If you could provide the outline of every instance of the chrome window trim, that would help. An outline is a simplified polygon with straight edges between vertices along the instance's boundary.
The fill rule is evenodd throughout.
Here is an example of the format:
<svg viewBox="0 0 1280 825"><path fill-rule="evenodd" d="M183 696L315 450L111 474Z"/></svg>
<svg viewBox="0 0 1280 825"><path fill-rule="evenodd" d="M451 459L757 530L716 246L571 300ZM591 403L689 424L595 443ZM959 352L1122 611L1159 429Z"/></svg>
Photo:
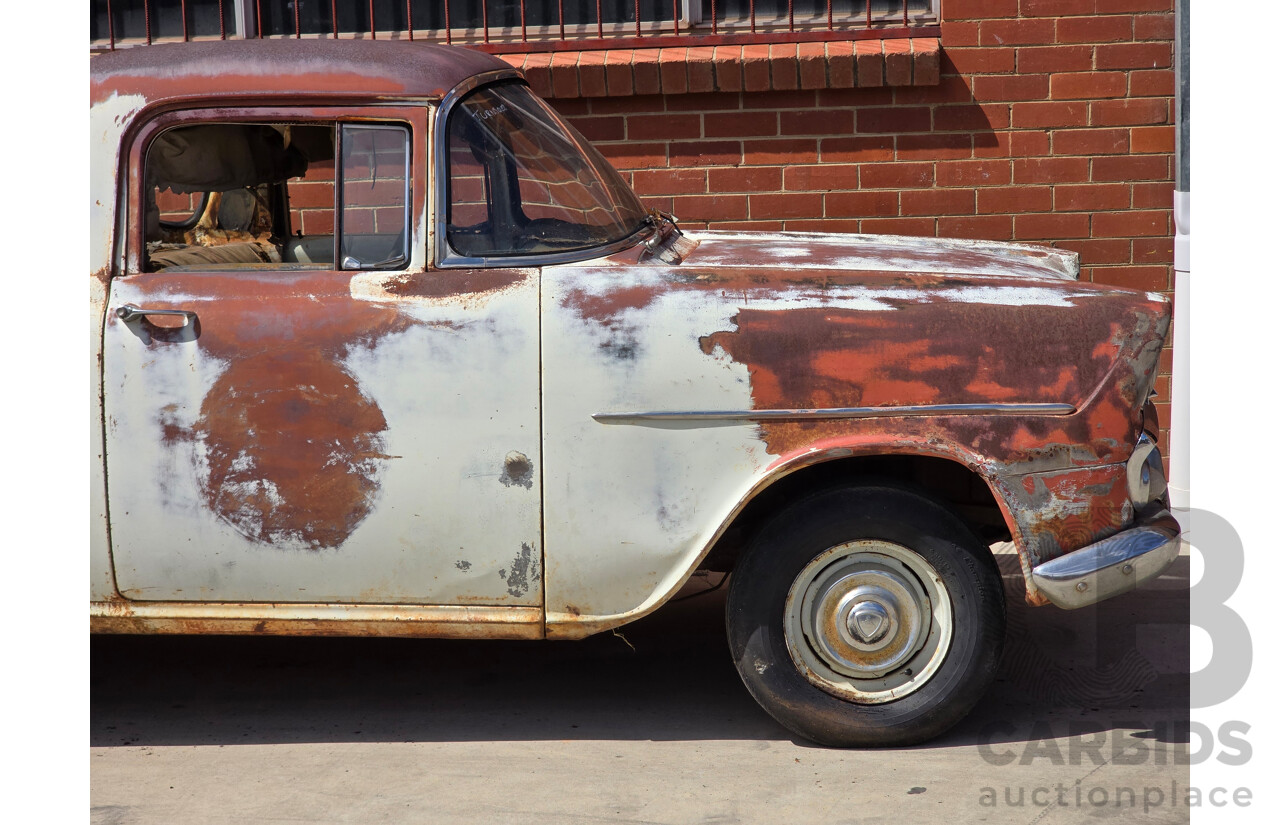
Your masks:
<svg viewBox="0 0 1280 825"><path fill-rule="evenodd" d="M993 415L1004 416L1070 416L1077 412L1075 405L1059 403L1028 403L1024 404L950 404L883 407L863 407L820 409L788 409L709 411L659 411L603 412L593 414L592 419L605 424L642 424L646 422L691 421L753 421L772 420L793 421L898 417Z"/></svg>
<svg viewBox="0 0 1280 825"><path fill-rule="evenodd" d="M635 245L650 228L643 225L626 237L610 244L584 249L561 252L506 256L476 257L461 255L450 246L447 233L448 223L447 219L449 194L448 117L461 98L480 86L507 80L516 80L528 86L521 73L514 69L506 70L499 69L473 76L452 89L441 101L436 111L433 130L435 143L434 188L436 199L434 211L435 230L432 234L436 240L435 264L438 269L503 268L529 268L587 261L612 254ZM557 112L548 106L553 117L562 127L567 125ZM566 136L581 148L573 134L566 130Z"/></svg>

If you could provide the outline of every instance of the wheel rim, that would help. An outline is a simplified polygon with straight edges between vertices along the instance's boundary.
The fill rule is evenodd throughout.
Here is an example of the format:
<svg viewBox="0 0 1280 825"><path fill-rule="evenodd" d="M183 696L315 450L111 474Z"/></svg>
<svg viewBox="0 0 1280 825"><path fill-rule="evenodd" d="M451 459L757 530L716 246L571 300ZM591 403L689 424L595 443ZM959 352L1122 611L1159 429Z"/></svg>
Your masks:
<svg viewBox="0 0 1280 825"><path fill-rule="evenodd" d="M936 569L918 554L901 545L879 540L858 540L830 548L807 564L793 583L786 602L784 623L787 646L795 664L811 683L840 698L864 704L876 704L904 697L923 686L934 674L945 658L952 636L952 612L949 594Z"/></svg>

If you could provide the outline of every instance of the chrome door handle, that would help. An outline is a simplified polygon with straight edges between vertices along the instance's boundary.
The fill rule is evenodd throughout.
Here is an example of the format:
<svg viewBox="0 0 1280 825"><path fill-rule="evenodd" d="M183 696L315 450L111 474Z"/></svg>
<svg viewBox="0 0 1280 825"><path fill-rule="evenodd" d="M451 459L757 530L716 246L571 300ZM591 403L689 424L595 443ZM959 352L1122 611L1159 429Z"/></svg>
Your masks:
<svg viewBox="0 0 1280 825"><path fill-rule="evenodd" d="M195 312L186 310L152 309L141 308L131 304L126 304L117 308L116 313L121 320L127 323L150 315L165 316L180 316L184 318L184 325L192 323L197 317Z"/></svg>

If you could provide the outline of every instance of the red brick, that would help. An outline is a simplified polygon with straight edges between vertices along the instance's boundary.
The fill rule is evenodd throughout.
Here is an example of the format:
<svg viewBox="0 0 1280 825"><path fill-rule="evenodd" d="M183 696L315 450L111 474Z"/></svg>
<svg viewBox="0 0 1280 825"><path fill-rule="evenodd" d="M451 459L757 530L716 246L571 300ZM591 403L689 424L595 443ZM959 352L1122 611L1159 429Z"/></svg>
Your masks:
<svg viewBox="0 0 1280 825"><path fill-rule="evenodd" d="M708 191L716 193L759 192L778 191L782 189L782 167L739 167L724 169L708 169Z"/></svg>
<svg viewBox="0 0 1280 825"><path fill-rule="evenodd" d="M1035 157L1048 155L1050 151L1049 133L1042 130L1011 133L1010 142L1010 154L1017 157Z"/></svg>
<svg viewBox="0 0 1280 825"><path fill-rule="evenodd" d="M713 47L694 47L687 50L687 93L704 93L711 92L716 89L713 59L714 51Z"/></svg>
<svg viewBox="0 0 1280 825"><path fill-rule="evenodd" d="M552 56L550 53L535 53L527 55L523 69L525 78L532 90L540 96L548 98L552 96L551 60Z"/></svg>
<svg viewBox="0 0 1280 825"><path fill-rule="evenodd" d="M633 85L635 95L655 95L661 93L661 76L657 54L658 50L652 49L643 49L632 52Z"/></svg>
<svg viewBox="0 0 1280 825"><path fill-rule="evenodd" d="M820 232L855 233L859 232L859 220L854 218L840 219L825 218L816 219L789 220L785 222L785 230L789 232Z"/></svg>
<svg viewBox="0 0 1280 825"><path fill-rule="evenodd" d="M1043 74L1023 74L1019 75L1003 75L981 76L973 78L973 96L982 101L1008 101L1043 100L1048 97L1050 88L1049 77Z"/></svg>
<svg viewBox="0 0 1280 825"><path fill-rule="evenodd" d="M1059 212L1074 211L1090 211L1124 209L1129 207L1131 199L1130 187L1125 184L1094 184L1090 185L1061 185L1054 187L1054 210Z"/></svg>
<svg viewBox="0 0 1280 825"><path fill-rule="evenodd" d="M610 50L606 52L605 63L606 86L609 96L629 96L633 94L634 88L632 77L632 50Z"/></svg>
<svg viewBox="0 0 1280 825"><path fill-rule="evenodd" d="M1051 77L1051 95L1053 99L1088 99L1122 97L1126 94L1127 78L1124 72L1084 72L1080 73L1056 74Z"/></svg>
<svg viewBox="0 0 1280 825"><path fill-rule="evenodd" d="M769 91L764 93L743 96L743 109L762 109L777 110L793 108L806 109L815 108L816 94L813 90L785 90L783 91Z"/></svg>
<svg viewBox="0 0 1280 825"><path fill-rule="evenodd" d="M981 22L979 42L984 46L1040 45L1054 42L1054 20L1018 19L1016 20L990 20Z"/></svg>
<svg viewBox="0 0 1280 825"><path fill-rule="evenodd" d="M1093 68L1093 47L1085 45L1068 45L1060 46L1023 47L1017 50L1017 66L1019 72L1036 73L1087 71Z"/></svg>
<svg viewBox="0 0 1280 825"><path fill-rule="evenodd" d="M1075 129L1054 131L1052 135L1054 155L1093 155L1125 153L1129 151L1129 130L1121 128L1109 129Z"/></svg>
<svg viewBox="0 0 1280 825"><path fill-rule="evenodd" d="M750 45L742 47L742 62L743 90L750 92L758 92L770 90L770 70L769 45Z"/></svg>
<svg viewBox="0 0 1280 825"><path fill-rule="evenodd" d="M972 156L972 135L960 133L939 133L941 134L904 135L897 137L897 159L902 160L944 160L968 158Z"/></svg>
<svg viewBox="0 0 1280 825"><path fill-rule="evenodd" d="M603 117L577 117L571 119L572 125L576 128L587 138L593 142L602 141L625 140L625 119L620 116L605 116ZM290 193L292 198L292 187Z"/></svg>
<svg viewBox="0 0 1280 825"><path fill-rule="evenodd" d="M1169 122L1169 103L1162 99L1141 98L1130 99L1099 101L1091 103L1090 124L1096 126L1161 124Z"/></svg>
<svg viewBox="0 0 1280 825"><path fill-rule="evenodd" d="M1161 180L1169 178L1169 157L1165 155L1140 155L1134 156L1099 157L1092 160L1092 181L1118 181Z"/></svg>
<svg viewBox="0 0 1280 825"><path fill-rule="evenodd" d="M1024 212L1047 211L1051 208L1051 188L1047 186L1012 186L1008 187L977 189L977 212L981 214L1015 214Z"/></svg>
<svg viewBox="0 0 1280 825"><path fill-rule="evenodd" d="M901 212L902 216L971 215L975 213L975 194L973 189L940 189L935 188L926 190L907 190L901 192Z"/></svg>
<svg viewBox="0 0 1280 825"><path fill-rule="evenodd" d="M855 86L854 61L853 57L854 49L853 41L834 41L826 44L829 84L833 88L849 88Z"/></svg>
<svg viewBox="0 0 1280 825"><path fill-rule="evenodd" d="M1026 17L1060 17L1095 14L1095 0L1022 0L1021 7L1021 16ZM1108 1L1103 0L1104 4Z"/></svg>
<svg viewBox="0 0 1280 825"><path fill-rule="evenodd" d="M1133 32L1133 20L1131 16L1120 15L1116 16L1102 16L1065 18L1057 20L1057 32L1056 39L1058 43L1101 43L1130 40Z"/></svg>
<svg viewBox="0 0 1280 825"><path fill-rule="evenodd" d="M1011 180L1011 163L1007 160L963 160L961 161L940 161L934 166L937 186L1007 186Z"/></svg>
<svg viewBox="0 0 1280 825"><path fill-rule="evenodd" d="M674 167L724 165L737 165L743 162L743 144L737 141L699 141L695 142L674 142L669 145L670 164Z"/></svg>
<svg viewBox="0 0 1280 825"><path fill-rule="evenodd" d="M749 205L751 217L761 219L814 218L822 217L822 195L815 193L783 193L779 194L749 194Z"/></svg>
<svg viewBox="0 0 1280 825"><path fill-rule="evenodd" d="M1093 215L1092 232L1093 237L1133 238L1147 236L1163 236L1169 233L1169 210L1138 211L1131 210L1115 212L1101 212Z"/></svg>
<svg viewBox="0 0 1280 825"><path fill-rule="evenodd" d="M810 139L777 139L773 140L749 140L743 142L744 163L748 165L771 165L813 163L817 163L817 141Z"/></svg>
<svg viewBox="0 0 1280 825"><path fill-rule="evenodd" d="M862 133L882 133L925 132L930 130L931 120L931 110L924 107L888 107L884 108L869 108L859 109L857 113L857 132Z"/></svg>
<svg viewBox="0 0 1280 825"><path fill-rule="evenodd" d="M728 94L717 92L691 93L663 98L656 109L661 112L664 103L666 111L671 112L684 111L709 113L718 111L735 110L740 109L740 97L736 94Z"/></svg>
<svg viewBox="0 0 1280 825"><path fill-rule="evenodd" d="M1175 127L1169 126L1134 127L1131 131L1131 151L1136 154L1149 153L1172 153L1175 149Z"/></svg>
<svg viewBox="0 0 1280 825"><path fill-rule="evenodd" d="M688 91L687 48L663 48L659 50L658 58L662 91L663 95L682 94Z"/></svg>
<svg viewBox="0 0 1280 825"><path fill-rule="evenodd" d="M1011 104L1011 123L1014 128L1048 128L1087 125L1088 103L1080 102L1020 102Z"/></svg>
<svg viewBox="0 0 1280 825"><path fill-rule="evenodd" d="M811 110L783 111L780 115L781 135L817 135L822 136L851 134L854 129L854 116L851 110L828 110L817 109Z"/></svg>
<svg viewBox="0 0 1280 825"><path fill-rule="evenodd" d="M1092 282L1135 289L1163 291L1169 289L1169 266L1121 266L1119 267L1101 267L1092 269ZM1160 420L1167 421L1167 409Z"/></svg>
<svg viewBox="0 0 1280 825"><path fill-rule="evenodd" d="M586 98L603 97L607 96L607 86L605 66L606 51L587 51L580 54L578 65L579 83L581 96Z"/></svg>
<svg viewBox="0 0 1280 825"><path fill-rule="evenodd" d="M1152 183L1133 183L1133 208L1170 208L1173 201L1173 181L1163 181Z"/></svg>
<svg viewBox="0 0 1280 825"><path fill-rule="evenodd" d="M1005 215L985 215L981 216L945 216L938 219L937 233L939 237L962 238L980 240L991 240L1002 241L1012 239L1013 217Z"/></svg>
<svg viewBox="0 0 1280 825"><path fill-rule="evenodd" d="M1157 69L1159 70L1133 71L1129 72L1129 97L1158 96L1173 96L1175 89L1175 76L1173 71L1168 69Z"/></svg>
<svg viewBox="0 0 1280 825"><path fill-rule="evenodd" d="M904 95L910 95L917 92L915 88L895 90L885 87L873 88L835 89L818 90L816 94L816 104L811 104L823 109L840 108L852 108L868 106L883 106L892 105L895 101L895 97L902 101Z"/></svg>
<svg viewBox="0 0 1280 825"><path fill-rule="evenodd" d="M939 82L941 74L941 51L939 43L936 39L928 38L911 38L913 83L918 87L935 85Z"/></svg>
<svg viewBox="0 0 1280 825"><path fill-rule="evenodd" d="M858 169L857 165L833 164L819 164L817 165L796 165L786 167L784 171L784 188L789 191L827 191L849 189L856 189L858 185Z"/></svg>
<svg viewBox="0 0 1280 825"><path fill-rule="evenodd" d="M830 217L843 217L847 216L870 217L897 216L899 194L893 190L834 192L825 196L825 216Z"/></svg>
<svg viewBox="0 0 1280 825"><path fill-rule="evenodd" d="M820 157L822 162L851 162L890 161L895 159L894 138L888 135L876 136L825 139L820 142Z"/></svg>
<svg viewBox="0 0 1280 825"><path fill-rule="evenodd" d="M1044 183L1084 182L1088 180L1088 171L1089 159L1084 157L1059 157L1055 158L1018 158L1013 161L1015 184Z"/></svg>
<svg viewBox="0 0 1280 825"><path fill-rule="evenodd" d="M819 42L799 43L797 56L800 79L800 87L806 89L813 89L824 88L828 85L827 70L828 64L825 45Z"/></svg>
<svg viewBox="0 0 1280 825"><path fill-rule="evenodd" d="M940 106L935 110L934 127L937 131L985 131L1008 128L1010 121L1008 104L987 104L983 105L967 104L956 106Z"/></svg>
<svg viewBox="0 0 1280 825"><path fill-rule="evenodd" d="M1018 16L1018 0L946 0L946 16L948 20L980 20L1000 18L1010 18Z"/></svg>
<svg viewBox="0 0 1280 825"><path fill-rule="evenodd" d="M1133 262L1139 264L1173 264L1173 237L1145 237L1134 239L1133 244Z"/></svg>
<svg viewBox="0 0 1280 825"><path fill-rule="evenodd" d="M1011 139L1013 135L1026 133L1016 133L1002 130L996 131L975 132L974 137L974 158L1008 158L1011 153Z"/></svg>
<svg viewBox="0 0 1280 825"><path fill-rule="evenodd" d="M673 199L672 208L681 220L704 221L745 220L748 216L747 199L745 195L717 195L706 196L678 196Z"/></svg>
<svg viewBox="0 0 1280 825"><path fill-rule="evenodd" d="M1003 74L1012 74L1015 70L1015 60L1016 52L1014 48L977 47L948 47L945 51L945 60L950 60L950 65L946 67L948 71L966 75L990 73Z"/></svg>
<svg viewBox="0 0 1280 825"><path fill-rule="evenodd" d="M778 134L778 113L770 111L751 111L747 112L721 112L707 113L704 117L705 136L709 138L720 137L741 137L774 136Z"/></svg>
<svg viewBox="0 0 1280 825"><path fill-rule="evenodd" d="M947 48L979 45L979 24L975 22L953 22L944 19L941 23L942 42L947 44Z"/></svg>
<svg viewBox="0 0 1280 825"><path fill-rule="evenodd" d="M885 63L885 85L893 87L900 86L909 86L912 81L912 63L911 40L904 38L882 40Z"/></svg>
<svg viewBox="0 0 1280 825"><path fill-rule="evenodd" d="M716 89L723 92L738 92L743 89L742 46L716 46L714 50L714 70Z"/></svg>
<svg viewBox="0 0 1280 825"><path fill-rule="evenodd" d="M1098 45L1096 51L1096 67L1101 70L1114 69L1145 69L1168 68L1172 65L1172 47L1171 43L1140 42Z"/></svg>
<svg viewBox="0 0 1280 825"><path fill-rule="evenodd" d="M620 143L607 143L596 146L614 167L623 170L656 168L667 166L667 143L643 143L632 141ZM740 159L740 151L736 157Z"/></svg>
<svg viewBox="0 0 1280 825"><path fill-rule="evenodd" d="M908 236L934 236L936 229L936 219L930 218L878 218L861 220L860 231L870 234L882 234Z"/></svg>
<svg viewBox="0 0 1280 825"><path fill-rule="evenodd" d="M551 73L553 96L559 98L574 98L579 96L578 73L576 66L579 55L577 52L557 52L552 57L551 64Z"/></svg>
<svg viewBox="0 0 1280 825"><path fill-rule="evenodd" d="M1087 237L1089 233L1089 215L1074 213L1051 213L1047 214L1018 214L1014 216L1014 238L1022 240L1044 240L1062 238L1074 238Z"/></svg>
<svg viewBox="0 0 1280 825"><path fill-rule="evenodd" d="M913 105L929 104L970 103L974 98L971 86L973 78L952 74L942 79L936 85L923 87L899 88L897 92L897 103ZM862 101L859 105L870 105Z"/></svg>
<svg viewBox="0 0 1280 825"><path fill-rule="evenodd" d="M780 221L734 221L718 222L712 228L731 231L776 232L784 230L784 223Z"/></svg>
<svg viewBox="0 0 1280 825"><path fill-rule="evenodd" d="M900 189L926 187L934 185L933 163L887 163L885 164L868 164L861 167L860 183L862 189L890 188Z"/></svg>
<svg viewBox="0 0 1280 825"><path fill-rule="evenodd" d="M706 171L701 169L676 168L644 171L636 171L633 176L633 187L644 196L707 193Z"/></svg>
<svg viewBox="0 0 1280 825"><path fill-rule="evenodd" d="M799 89L798 71L797 44L791 44L773 44L769 46L770 57L771 89L783 91Z"/></svg>
<svg viewBox="0 0 1280 825"><path fill-rule="evenodd" d="M855 52L854 56L856 77L856 85L860 87L876 87L884 85L884 57L880 40L876 39L869 40L859 40L855 42Z"/></svg>
<svg viewBox="0 0 1280 825"><path fill-rule="evenodd" d="M1157 12L1170 11L1173 7L1173 0L1105 0L1104 10L1112 12Z"/></svg>
<svg viewBox="0 0 1280 825"><path fill-rule="evenodd" d="M1062 240L1058 246L1065 249L1077 252L1082 265L1129 263L1131 259L1130 242L1125 239L1098 239L1076 240Z"/></svg>
<svg viewBox="0 0 1280 825"><path fill-rule="evenodd" d="M701 116L696 114L664 114L642 115L637 114L627 117L628 140L674 140L701 137Z"/></svg>
<svg viewBox="0 0 1280 825"><path fill-rule="evenodd" d="M1149 14L1135 16L1134 39L1139 41L1158 40L1173 42L1176 22L1174 14Z"/></svg>

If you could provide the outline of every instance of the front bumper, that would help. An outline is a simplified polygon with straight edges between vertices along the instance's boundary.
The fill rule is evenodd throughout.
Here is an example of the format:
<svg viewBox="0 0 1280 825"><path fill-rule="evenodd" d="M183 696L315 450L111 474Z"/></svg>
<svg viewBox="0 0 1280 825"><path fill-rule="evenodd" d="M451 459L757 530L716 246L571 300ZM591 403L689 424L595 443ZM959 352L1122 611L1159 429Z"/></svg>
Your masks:
<svg viewBox="0 0 1280 825"><path fill-rule="evenodd" d="M1172 562L1179 552L1181 527L1167 509L1155 509L1140 517L1132 526L1117 534L1039 565L1032 570L1032 579L1038 589L1054 604L1065 609L1074 609L1096 603L1132 589L1141 583L1156 577Z"/></svg>

